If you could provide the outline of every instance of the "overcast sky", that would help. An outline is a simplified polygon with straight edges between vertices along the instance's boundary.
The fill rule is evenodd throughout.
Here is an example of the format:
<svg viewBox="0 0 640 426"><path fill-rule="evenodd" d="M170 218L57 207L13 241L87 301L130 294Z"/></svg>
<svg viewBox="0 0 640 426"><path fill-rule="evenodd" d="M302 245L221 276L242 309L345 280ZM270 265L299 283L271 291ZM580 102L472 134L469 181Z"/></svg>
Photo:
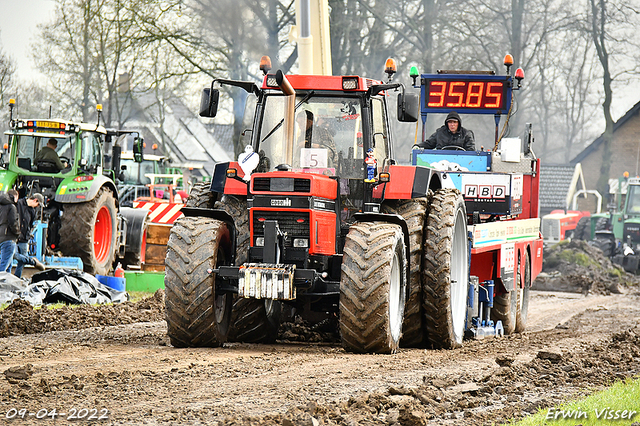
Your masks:
<svg viewBox="0 0 640 426"><path fill-rule="evenodd" d="M55 9L55 4L53 0L0 0L0 37L3 50L14 59L17 69L17 76L20 80L25 82L44 77L36 70L30 53L30 45L36 41L37 25L51 20ZM614 94L612 113L614 120L618 119L638 101L637 90L617 90ZM639 80L635 79L630 82L630 88L640 87ZM46 50L46 45L41 47Z"/></svg>
<svg viewBox="0 0 640 426"><path fill-rule="evenodd" d="M55 5L52 0L0 0L0 34L3 51L14 59L17 69L17 76L20 80L28 81L41 77L35 69L31 55L29 46L35 39L38 24L49 21L53 15Z"/></svg>

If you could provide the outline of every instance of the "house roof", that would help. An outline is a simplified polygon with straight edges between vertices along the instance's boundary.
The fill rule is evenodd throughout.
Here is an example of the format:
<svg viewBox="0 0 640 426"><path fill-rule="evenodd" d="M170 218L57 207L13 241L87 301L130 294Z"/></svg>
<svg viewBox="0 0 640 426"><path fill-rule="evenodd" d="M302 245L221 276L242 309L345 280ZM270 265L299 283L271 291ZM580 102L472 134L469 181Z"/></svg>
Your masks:
<svg viewBox="0 0 640 426"><path fill-rule="evenodd" d="M233 155L234 151L233 140L234 126L231 124L212 124L212 129L208 129L213 133L214 137L222 147L225 151Z"/></svg>
<svg viewBox="0 0 640 426"><path fill-rule="evenodd" d="M566 202L567 195L571 189L571 184L575 169L574 165L545 165L541 165L540 176L539 201L541 214L545 214L556 209L567 209Z"/></svg>
<svg viewBox="0 0 640 426"><path fill-rule="evenodd" d="M157 119L150 114L158 108L157 99L150 94L142 94L136 98L131 107L130 118L127 126L135 126L144 130L145 137L147 141L147 150L151 143L158 143L163 148L163 154L172 159L174 166L182 167L186 166L204 169L204 174L212 174L215 163L232 161L232 153L225 149L218 137L208 130L205 124L200 121L198 117L183 104L181 100L174 97L166 99L162 105L163 109L163 119L162 126L158 125ZM224 141L225 146L229 143Z"/></svg>
<svg viewBox="0 0 640 426"><path fill-rule="evenodd" d="M604 142L604 133L603 133L573 159L569 162L573 165L582 161L593 152L598 149L600 145ZM621 127L630 119L640 111L640 102L638 102L619 119L613 126L613 132L615 133L617 129Z"/></svg>

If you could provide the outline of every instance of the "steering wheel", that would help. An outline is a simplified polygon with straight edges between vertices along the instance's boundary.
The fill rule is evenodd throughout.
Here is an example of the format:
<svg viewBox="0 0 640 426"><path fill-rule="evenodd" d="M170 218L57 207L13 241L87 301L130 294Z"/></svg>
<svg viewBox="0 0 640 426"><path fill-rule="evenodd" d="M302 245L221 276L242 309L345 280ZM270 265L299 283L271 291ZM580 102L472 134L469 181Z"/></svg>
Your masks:
<svg viewBox="0 0 640 426"><path fill-rule="evenodd" d="M337 153L334 147L327 143L319 143L319 146L328 150L330 154L330 158L334 164L334 166L336 165L338 158Z"/></svg>
<svg viewBox="0 0 640 426"><path fill-rule="evenodd" d="M465 149L459 146L455 145L448 145L441 148L439 149L446 150L455 150L466 151Z"/></svg>
<svg viewBox="0 0 640 426"><path fill-rule="evenodd" d="M68 168L71 167L71 163L69 158L65 156L59 156L60 161L67 164L68 165L64 168Z"/></svg>

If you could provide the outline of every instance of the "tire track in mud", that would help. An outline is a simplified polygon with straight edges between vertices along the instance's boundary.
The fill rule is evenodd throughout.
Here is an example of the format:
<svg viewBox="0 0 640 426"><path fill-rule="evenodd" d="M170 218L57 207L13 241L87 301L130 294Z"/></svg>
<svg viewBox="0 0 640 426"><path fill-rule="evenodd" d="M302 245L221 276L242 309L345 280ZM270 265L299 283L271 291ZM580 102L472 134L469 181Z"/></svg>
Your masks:
<svg viewBox="0 0 640 426"><path fill-rule="evenodd" d="M315 419L321 424L342 425L364 424L407 425L446 424L481 425L524 414L556 403L587 388L598 388L617 378L640 373L640 302L639 295L587 296L533 292L529 321L531 331L501 339L466 341L462 348L451 350L402 349L396 355L353 355L334 344L280 343L272 345L230 344L215 349L199 348L176 349L168 345L164 321L14 336L0 339L0 398L0 417L13 407L29 409L78 406L110 409L109 420L102 424L273 424L308 425ZM34 419L18 424L42 424Z"/></svg>

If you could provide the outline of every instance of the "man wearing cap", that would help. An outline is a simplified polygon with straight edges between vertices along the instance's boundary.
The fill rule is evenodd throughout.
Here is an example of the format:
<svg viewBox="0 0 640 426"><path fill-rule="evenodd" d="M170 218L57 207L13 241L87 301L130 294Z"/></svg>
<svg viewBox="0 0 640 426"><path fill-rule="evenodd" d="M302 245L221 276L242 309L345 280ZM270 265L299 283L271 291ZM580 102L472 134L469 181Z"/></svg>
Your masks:
<svg viewBox="0 0 640 426"><path fill-rule="evenodd" d="M44 199L43 195L39 193L35 193L26 198L19 199L17 203L17 209L19 220L20 232L18 236L16 250L13 258L17 261L17 266L13 274L20 278L25 264L31 265L40 270L45 270L44 265L35 258L28 256L28 243L31 237L31 231L36 215L36 208L40 206L44 207Z"/></svg>
<svg viewBox="0 0 640 426"><path fill-rule="evenodd" d="M466 151L475 151L475 144L474 135L471 130L463 128L460 117L457 112L453 111L446 116L445 124L439 128L427 139L417 145L421 148L432 149L446 149L450 147L458 147Z"/></svg>
<svg viewBox="0 0 640 426"><path fill-rule="evenodd" d="M59 171L67 167L62 162L59 157L56 150L58 142L56 138L50 138L45 146L36 154L34 162L36 165L42 162L46 162L54 164Z"/></svg>

